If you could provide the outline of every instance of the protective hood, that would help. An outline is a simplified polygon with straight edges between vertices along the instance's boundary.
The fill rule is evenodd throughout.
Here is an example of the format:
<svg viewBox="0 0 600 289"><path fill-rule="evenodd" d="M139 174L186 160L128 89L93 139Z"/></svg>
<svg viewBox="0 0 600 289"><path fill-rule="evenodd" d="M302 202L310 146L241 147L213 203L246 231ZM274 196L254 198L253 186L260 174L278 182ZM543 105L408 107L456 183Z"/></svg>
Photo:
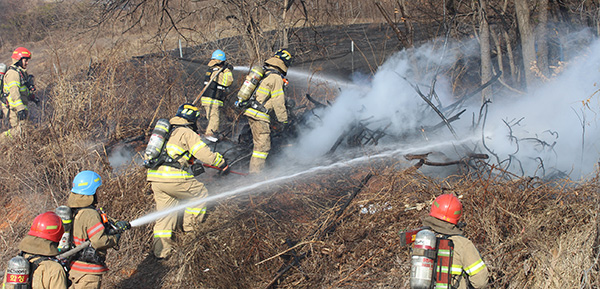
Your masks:
<svg viewBox="0 0 600 289"><path fill-rule="evenodd" d="M195 132L197 132L198 128L196 123L193 123L181 117L176 116L170 119L170 121L171 125L175 125L186 126L191 129Z"/></svg>
<svg viewBox="0 0 600 289"><path fill-rule="evenodd" d="M211 67L221 64L223 61L215 59L211 59L208 64L209 67Z"/></svg>
<svg viewBox="0 0 600 289"><path fill-rule="evenodd" d="M265 64L275 67L279 69L284 73L287 73L288 68L281 59L280 59L276 57L271 57L265 61Z"/></svg>
<svg viewBox="0 0 600 289"><path fill-rule="evenodd" d="M36 255L49 256L54 256L58 254L57 243L53 243L52 241L37 237L28 235L27 234L19 244L19 250L32 254Z"/></svg>
<svg viewBox="0 0 600 289"><path fill-rule="evenodd" d="M67 201L67 206L71 208L81 208L88 207L94 204L95 202L95 195L84 195L76 194L71 192Z"/></svg>
<svg viewBox="0 0 600 289"><path fill-rule="evenodd" d="M181 117L176 116L170 119L171 126L172 125L191 125L193 124L189 121Z"/></svg>
<svg viewBox="0 0 600 289"><path fill-rule="evenodd" d="M438 233L446 235L462 235L463 233L462 229L459 228L455 225L451 223L429 216L428 216L423 219L423 224L424 226L428 226L432 228L432 230Z"/></svg>

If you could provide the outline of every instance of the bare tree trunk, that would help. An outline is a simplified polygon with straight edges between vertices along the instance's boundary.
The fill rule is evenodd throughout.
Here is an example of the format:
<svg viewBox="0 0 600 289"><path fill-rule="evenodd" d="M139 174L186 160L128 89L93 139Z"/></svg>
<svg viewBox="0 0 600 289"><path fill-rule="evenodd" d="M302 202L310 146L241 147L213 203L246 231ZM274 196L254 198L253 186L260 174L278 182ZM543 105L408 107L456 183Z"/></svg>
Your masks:
<svg viewBox="0 0 600 289"><path fill-rule="evenodd" d="M535 81L535 74L531 67L536 65L535 40L530 21L530 12L527 0L514 0L518 26L520 35L522 52L524 69L526 84L526 88L532 87Z"/></svg>
<svg viewBox="0 0 600 289"><path fill-rule="evenodd" d="M498 34L496 34L496 31L490 27L490 34L494 42L496 51L498 66L499 70L501 74L500 78L504 81L504 62L503 64L504 59L502 49L502 45L501 40Z"/></svg>
<svg viewBox="0 0 600 289"><path fill-rule="evenodd" d="M514 55L511 42L507 31L505 30L504 29L503 34L503 35L506 45L507 54L509 62L509 66L511 74L511 78L513 83L517 83L517 82L518 76L517 78L518 71L516 67L515 58L514 60Z"/></svg>
<svg viewBox="0 0 600 289"><path fill-rule="evenodd" d="M537 64L540 71L544 76L549 77L549 68L548 49L547 36L548 30L547 26L548 22L548 0L538 0L539 6L539 12L538 17L539 23L537 27L537 45L538 49L537 54Z"/></svg>
<svg viewBox="0 0 600 289"><path fill-rule="evenodd" d="M479 0L479 36L481 59L481 84L487 83L492 77L492 65L490 47L490 32L489 25L487 19L486 13L487 5L486 0ZM483 102L491 98L492 91L490 87L486 87L488 88L483 89L481 94Z"/></svg>
<svg viewBox="0 0 600 289"><path fill-rule="evenodd" d="M284 6L282 18L283 25L282 34L282 48L288 48L289 44L288 34L287 17L286 19L288 7L288 0L285 0L284 2Z"/></svg>

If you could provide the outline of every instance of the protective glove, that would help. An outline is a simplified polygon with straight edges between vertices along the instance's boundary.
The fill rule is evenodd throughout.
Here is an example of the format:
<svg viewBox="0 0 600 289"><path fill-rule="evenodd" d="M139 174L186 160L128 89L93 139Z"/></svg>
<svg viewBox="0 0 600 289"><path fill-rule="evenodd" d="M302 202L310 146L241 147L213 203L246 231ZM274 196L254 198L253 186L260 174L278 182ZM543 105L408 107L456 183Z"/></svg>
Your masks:
<svg viewBox="0 0 600 289"><path fill-rule="evenodd" d="M239 100L235 101L234 106L235 104L235 107L239 108L243 108L248 103L241 100L237 99Z"/></svg>
<svg viewBox="0 0 600 289"><path fill-rule="evenodd" d="M219 176L224 176L229 174L231 169L229 165L228 164L226 159L223 159L223 162L219 168L220 168Z"/></svg>
<svg viewBox="0 0 600 289"><path fill-rule="evenodd" d="M294 124L294 121L291 119L290 119L286 122L284 122L284 129L285 131L289 131L293 128Z"/></svg>
<svg viewBox="0 0 600 289"><path fill-rule="evenodd" d="M29 96L29 100L33 102L37 105L39 105L40 101L40 100L35 94L31 93Z"/></svg>
<svg viewBox="0 0 600 289"><path fill-rule="evenodd" d="M19 120L26 120L28 115L28 110L24 109L22 110L17 112L18 121Z"/></svg>
<svg viewBox="0 0 600 289"><path fill-rule="evenodd" d="M225 65L225 69L226 68L230 70L233 70L234 69L232 65L230 63L226 63Z"/></svg>

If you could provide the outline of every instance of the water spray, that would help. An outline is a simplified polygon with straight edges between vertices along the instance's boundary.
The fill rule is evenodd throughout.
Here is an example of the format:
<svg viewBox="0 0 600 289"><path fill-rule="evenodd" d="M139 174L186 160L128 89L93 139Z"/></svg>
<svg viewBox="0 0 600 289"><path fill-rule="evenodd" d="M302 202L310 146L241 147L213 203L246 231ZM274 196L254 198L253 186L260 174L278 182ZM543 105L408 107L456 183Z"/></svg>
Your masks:
<svg viewBox="0 0 600 289"><path fill-rule="evenodd" d="M323 75L318 75L313 72L303 70L294 68L289 68L286 76L289 78L296 79L302 81L308 81L311 83L319 82L326 83L333 86L335 84L341 88L362 89L362 87L350 81L344 80L336 77ZM246 66L234 66L233 69L235 71L250 72L250 67Z"/></svg>
<svg viewBox="0 0 600 289"><path fill-rule="evenodd" d="M183 210L188 207L204 203L212 202L216 200L235 195L265 186L266 185L273 184L296 178L300 176L326 171L337 168L347 167L367 161L372 160L390 157L399 154L413 153L418 151L429 150L434 148L460 144L467 142L477 140L476 136L459 141L449 141L423 146L411 148L402 148L384 152L375 155L359 157L345 161L339 162L324 166L314 167L306 170L264 181L255 183L251 185L239 188L215 195L200 199L191 201L162 211L157 211L141 217L130 222L131 227L137 227L151 222L157 219L178 211Z"/></svg>

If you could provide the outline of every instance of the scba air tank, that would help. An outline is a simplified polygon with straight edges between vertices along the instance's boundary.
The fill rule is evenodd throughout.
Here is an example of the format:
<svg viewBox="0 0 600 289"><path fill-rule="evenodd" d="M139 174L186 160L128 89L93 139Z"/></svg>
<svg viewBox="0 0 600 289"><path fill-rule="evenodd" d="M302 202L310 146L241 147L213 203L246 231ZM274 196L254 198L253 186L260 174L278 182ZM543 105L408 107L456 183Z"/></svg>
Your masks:
<svg viewBox="0 0 600 289"><path fill-rule="evenodd" d="M418 232L414 241L411 262L410 289L429 289L431 288L436 256L436 235L431 231L426 229Z"/></svg>
<svg viewBox="0 0 600 289"><path fill-rule="evenodd" d="M264 75L264 69L260 66L254 66L251 70L247 76L238 93L238 98L240 102L247 101L251 97L256 87Z"/></svg>
<svg viewBox="0 0 600 289"><path fill-rule="evenodd" d="M2 63L0 63L0 80L1 82L7 70L7 68L6 64Z"/></svg>
<svg viewBox="0 0 600 289"><path fill-rule="evenodd" d="M24 289L28 288L30 269L30 263L24 257L20 256L16 256L9 260L8 265L6 271L6 276L5 280L6 288Z"/></svg>
<svg viewBox="0 0 600 289"><path fill-rule="evenodd" d="M71 208L67 206L61 205L55 209L56 214L61 218L64 228L64 232L61 238L57 247L60 253L70 250L70 237L72 226L72 213Z"/></svg>
<svg viewBox="0 0 600 289"><path fill-rule="evenodd" d="M148 143L146 150L145 149L146 160L154 159L159 156L164 143L168 134L171 129L171 123L166 119L159 119L156 124L153 131Z"/></svg>

